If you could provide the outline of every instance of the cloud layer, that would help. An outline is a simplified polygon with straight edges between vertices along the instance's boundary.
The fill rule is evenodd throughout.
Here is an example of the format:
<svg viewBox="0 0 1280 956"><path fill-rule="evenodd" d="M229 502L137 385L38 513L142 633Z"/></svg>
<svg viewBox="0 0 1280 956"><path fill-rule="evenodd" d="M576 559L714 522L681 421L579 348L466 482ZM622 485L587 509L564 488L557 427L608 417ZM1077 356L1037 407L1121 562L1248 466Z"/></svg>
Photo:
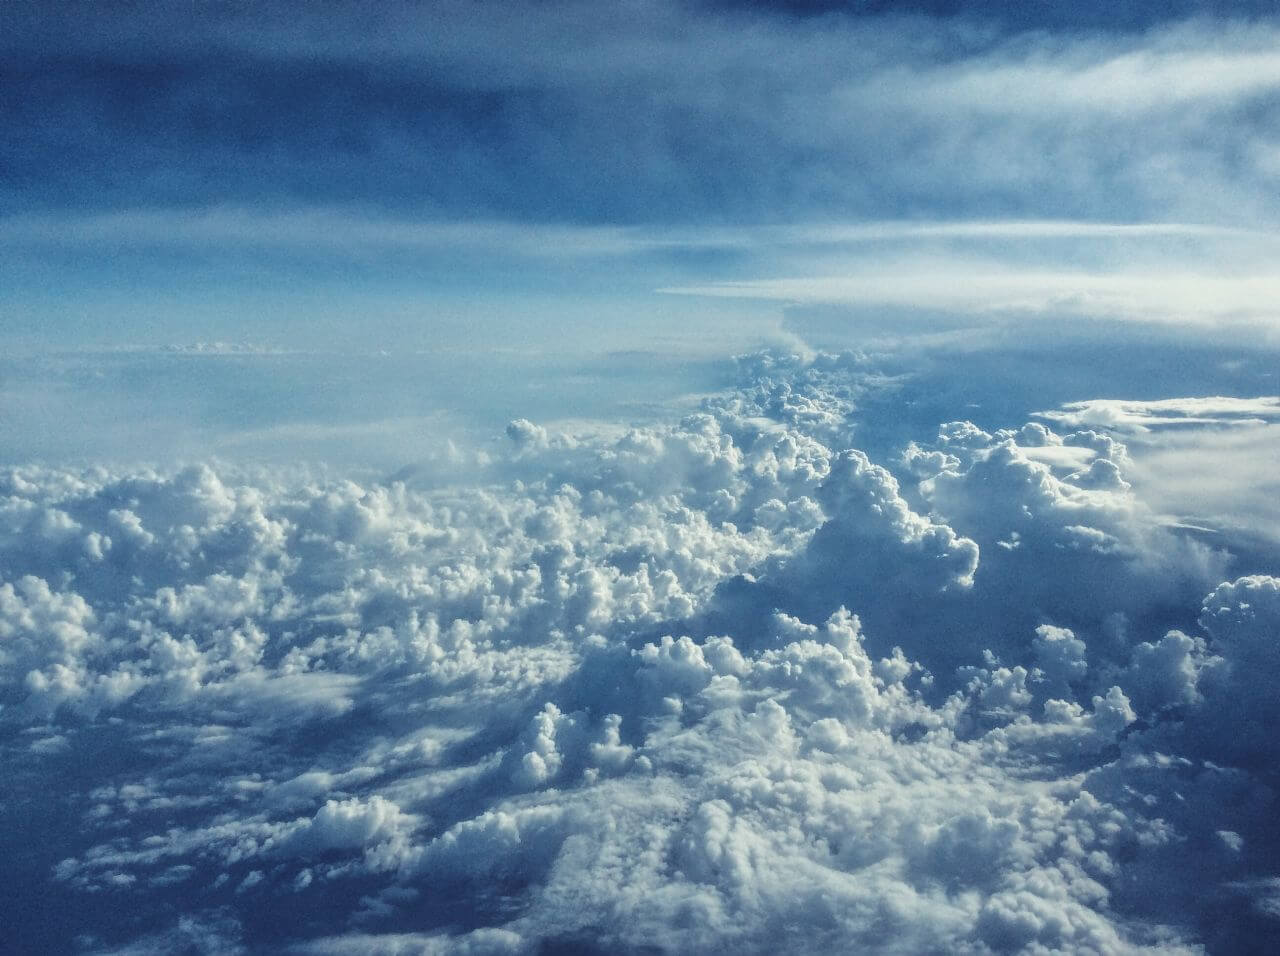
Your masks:
<svg viewBox="0 0 1280 956"><path fill-rule="evenodd" d="M359 483L296 470L8 468L0 479L0 724L8 776L5 887L24 947L108 952L245 951L319 952L760 951L1138 952L1247 949L1276 931L1274 681L1279 674L1280 577L1237 573L1229 541L1212 546L1154 514L1134 491L1126 446L1104 431L1014 422L995 432L958 420L876 462L853 447L870 369L859 355L757 355L740 363L741 384L682 420L593 437L513 420L502 452L452 487L405 480Z"/></svg>

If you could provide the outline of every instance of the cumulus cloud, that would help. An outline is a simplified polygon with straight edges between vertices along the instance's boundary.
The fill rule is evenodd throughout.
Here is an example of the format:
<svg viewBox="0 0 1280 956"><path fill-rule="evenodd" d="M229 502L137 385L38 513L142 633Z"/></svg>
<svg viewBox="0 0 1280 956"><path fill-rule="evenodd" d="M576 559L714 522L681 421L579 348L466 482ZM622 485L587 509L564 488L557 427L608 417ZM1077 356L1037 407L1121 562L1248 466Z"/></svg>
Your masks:
<svg viewBox="0 0 1280 956"><path fill-rule="evenodd" d="M1274 396L1246 396L1208 395L1149 400L1098 399L1066 403L1059 408L1037 412L1035 416L1062 428L1095 428L1122 438L1131 459L1123 480L1132 482L1141 498L1153 509L1165 514L1168 520L1204 529L1210 535L1224 532L1238 539L1242 535L1265 539L1268 552L1280 538L1280 513L1276 472L1280 456L1280 400Z"/></svg>
<svg viewBox="0 0 1280 956"><path fill-rule="evenodd" d="M581 434L518 419L473 482L456 486L202 465L170 471L13 467L0 475L0 738L12 777L4 808L17 821L58 820L4 872L8 887L66 904L58 928L24 922L21 939L106 952L162 952L176 947L281 952L800 951L1163 952L1246 946L1275 931L1274 741L1280 580L1228 573L1233 556L1164 521L1142 503L1121 437L1020 421L994 432L953 420L879 461L853 447L870 369L861 355L763 355L740 362L741 383L682 419L613 433Z"/></svg>
<svg viewBox="0 0 1280 956"><path fill-rule="evenodd" d="M1100 399L1068 403L1061 409L1036 413L1038 417L1072 427L1096 426L1141 432L1154 426L1201 425L1256 425L1280 420L1280 397L1239 398L1215 396L1177 398L1145 401Z"/></svg>

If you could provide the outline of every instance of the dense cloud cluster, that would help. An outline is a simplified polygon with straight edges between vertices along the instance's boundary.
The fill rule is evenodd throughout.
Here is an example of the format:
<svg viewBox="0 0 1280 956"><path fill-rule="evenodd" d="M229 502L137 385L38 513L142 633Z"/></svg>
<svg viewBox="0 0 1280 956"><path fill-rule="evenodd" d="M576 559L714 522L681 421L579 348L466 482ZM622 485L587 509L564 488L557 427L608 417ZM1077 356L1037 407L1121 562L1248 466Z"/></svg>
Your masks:
<svg viewBox="0 0 1280 956"><path fill-rule="evenodd" d="M1 872L24 946L115 951L461 952L640 951L1162 952L1245 948L1277 930L1280 879L1274 818L1280 582L1145 508L1128 479L1126 447L1103 430L1056 431L1035 423L990 432L960 420L876 460L858 450L859 398L871 372L859 355L768 356L742 361L742 385L674 424L585 436L512 421L502 455L466 458L457 483L357 480L199 465L175 471L11 468L0 478L0 734L8 776L2 806L25 836Z"/></svg>

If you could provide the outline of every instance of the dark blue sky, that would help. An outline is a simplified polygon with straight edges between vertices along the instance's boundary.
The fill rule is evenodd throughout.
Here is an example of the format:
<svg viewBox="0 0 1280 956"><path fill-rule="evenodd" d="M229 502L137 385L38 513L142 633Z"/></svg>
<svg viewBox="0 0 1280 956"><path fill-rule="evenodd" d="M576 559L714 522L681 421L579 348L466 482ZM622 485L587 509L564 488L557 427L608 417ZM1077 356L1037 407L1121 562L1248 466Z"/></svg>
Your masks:
<svg viewBox="0 0 1280 956"><path fill-rule="evenodd" d="M1271 6L1263 3L801 3L630 4L613 9L577 4L435 4L387 6L372 14L352 5L6 5L1 10L0 209L9 214L150 207L348 205L420 216L604 223L809 221L896 217L1057 216L1095 218L1164 218L1177 194L1149 177L1150 165L1189 160L1219 179L1243 172L1242 133L1278 124L1275 89L1212 104L1151 104L1135 124L1061 105L1011 119L998 101L935 109L937 92L966 70L1045 63L1066 71L1146 47L1145 36L1193 16L1192 25L1160 42L1174 50L1209 34L1214 49L1248 42L1246 26ZM1017 168L987 172L993 146Z"/></svg>

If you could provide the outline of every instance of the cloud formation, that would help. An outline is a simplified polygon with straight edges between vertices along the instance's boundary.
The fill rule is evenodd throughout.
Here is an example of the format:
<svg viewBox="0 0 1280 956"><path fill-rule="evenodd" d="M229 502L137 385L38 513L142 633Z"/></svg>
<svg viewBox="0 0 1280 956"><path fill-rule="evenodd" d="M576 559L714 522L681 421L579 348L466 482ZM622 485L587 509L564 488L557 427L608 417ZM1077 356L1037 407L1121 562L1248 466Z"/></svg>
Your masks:
<svg viewBox="0 0 1280 956"><path fill-rule="evenodd" d="M741 383L681 420L595 436L514 420L502 453L459 485L344 480L295 470L197 466L171 471L11 467L0 476L0 738L12 776L5 811L32 835L2 872L23 946L160 953L179 948L284 952L809 951L849 947L901 951L1043 952L1236 951L1274 933L1274 695L1280 578L1231 574L1232 555L1163 522L1135 494L1126 447L1109 433L1016 423L994 433L957 420L878 464L848 444L859 425L868 367L859 355L758 355L740 363Z"/></svg>

